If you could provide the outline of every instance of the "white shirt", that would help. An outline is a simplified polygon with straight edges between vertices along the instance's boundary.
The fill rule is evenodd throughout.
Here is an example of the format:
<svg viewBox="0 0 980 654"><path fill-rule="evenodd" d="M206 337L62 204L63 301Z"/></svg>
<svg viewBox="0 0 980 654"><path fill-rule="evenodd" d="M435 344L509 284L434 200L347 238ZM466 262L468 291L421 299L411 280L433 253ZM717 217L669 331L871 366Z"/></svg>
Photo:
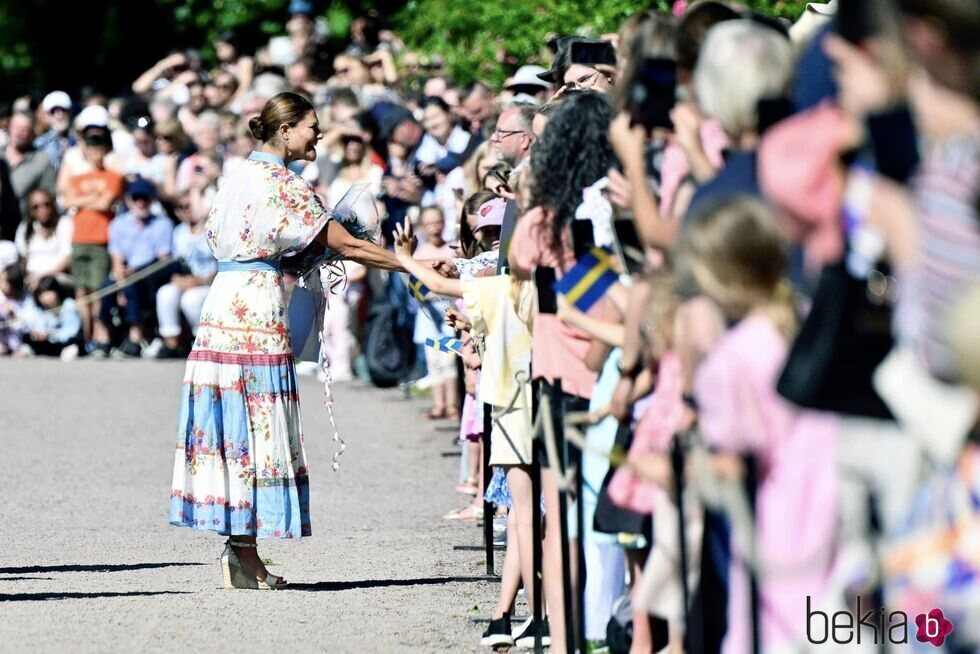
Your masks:
<svg viewBox="0 0 980 654"><path fill-rule="evenodd" d="M54 232L50 237L44 237L36 227L28 241L26 237L27 225L26 220L18 226L15 237L15 243L20 254L26 261L26 268L29 275L42 275L52 272L71 254L71 248L73 229L72 217L64 216L59 219Z"/></svg>

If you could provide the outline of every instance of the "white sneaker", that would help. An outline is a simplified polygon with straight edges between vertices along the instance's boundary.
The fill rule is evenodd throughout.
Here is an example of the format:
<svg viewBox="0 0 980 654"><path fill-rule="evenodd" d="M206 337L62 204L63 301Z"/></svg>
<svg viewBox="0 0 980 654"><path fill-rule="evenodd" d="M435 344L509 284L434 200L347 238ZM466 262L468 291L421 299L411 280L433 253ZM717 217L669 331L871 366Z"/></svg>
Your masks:
<svg viewBox="0 0 980 654"><path fill-rule="evenodd" d="M61 361L72 361L78 358L79 354L79 348L77 344L71 344L62 349L60 356Z"/></svg>
<svg viewBox="0 0 980 654"><path fill-rule="evenodd" d="M143 347L142 354L142 358L147 358L154 359L163 347L164 343L160 337L155 337L151 343Z"/></svg>

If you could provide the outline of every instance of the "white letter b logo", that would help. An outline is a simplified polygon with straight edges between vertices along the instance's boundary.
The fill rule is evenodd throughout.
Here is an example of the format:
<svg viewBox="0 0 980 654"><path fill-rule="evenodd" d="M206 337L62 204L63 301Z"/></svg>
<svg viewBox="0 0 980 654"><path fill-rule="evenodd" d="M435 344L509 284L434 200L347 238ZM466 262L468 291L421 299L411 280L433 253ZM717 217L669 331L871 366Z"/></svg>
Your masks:
<svg viewBox="0 0 980 654"><path fill-rule="evenodd" d="M928 638L936 638L940 633L940 623L938 619L927 615L925 623L925 633Z"/></svg>

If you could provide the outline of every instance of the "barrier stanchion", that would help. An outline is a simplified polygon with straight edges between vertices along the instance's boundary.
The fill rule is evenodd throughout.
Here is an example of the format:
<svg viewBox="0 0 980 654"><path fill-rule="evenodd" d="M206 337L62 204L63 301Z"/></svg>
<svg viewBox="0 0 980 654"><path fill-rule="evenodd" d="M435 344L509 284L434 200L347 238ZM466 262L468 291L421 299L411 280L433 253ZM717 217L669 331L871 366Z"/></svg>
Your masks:
<svg viewBox="0 0 980 654"><path fill-rule="evenodd" d="M756 566L752 564L749 568L751 629L752 639L752 654L761 654L761 636L759 610L760 604L758 571ZM751 520L755 525L756 513L756 497L758 474L756 458L748 454L744 459L745 468L744 483L746 497ZM758 553L755 545L757 541L753 532L750 541L752 550L751 555L751 560L756 563Z"/></svg>
<svg viewBox="0 0 980 654"><path fill-rule="evenodd" d="M576 641L573 616L573 589L571 570L571 554L569 544L568 509L568 486L564 483L559 483L559 503L558 507L561 544L562 568L562 583L565 625L566 646L571 648ZM564 478L568 469L568 450L564 432L564 417L561 380L555 379L554 384L550 386L550 403L552 426L554 432L558 461L548 461L558 476Z"/></svg>
<svg viewBox="0 0 980 654"><path fill-rule="evenodd" d="M490 467L490 442L493 423L491 413L493 408L488 404L483 404L483 433L481 437L483 454L481 463L483 480L482 490L483 498L484 544L486 559L487 576L494 576L494 555L493 532L494 506L486 498L491 476Z"/></svg>
<svg viewBox="0 0 980 654"><path fill-rule="evenodd" d="M576 594L576 604L577 624L578 647L580 652L586 652L585 607L585 593L586 573L585 550L584 501L583 450L564 438L572 457L575 474L575 491L577 535L576 545L577 563L577 573L575 586ZM564 433L564 414L563 416L563 435Z"/></svg>
<svg viewBox="0 0 980 654"><path fill-rule="evenodd" d="M685 652L692 652L691 646L690 621L690 592L688 576L688 553L684 505L684 451L678 435L671 440L670 452L673 474L674 488L678 510L680 573L683 603L683 625L685 626L683 642Z"/></svg>
<svg viewBox="0 0 980 654"><path fill-rule="evenodd" d="M532 613L534 623L540 622L543 618L542 579L542 555L541 470L540 454L542 445L540 438L533 438L532 443L532 463L531 467L532 499L533 577L531 581L533 594ZM538 415L541 409L540 395L541 389L539 381L535 380L532 384L532 420L537 424ZM533 650L537 653L542 651L541 639L536 636Z"/></svg>

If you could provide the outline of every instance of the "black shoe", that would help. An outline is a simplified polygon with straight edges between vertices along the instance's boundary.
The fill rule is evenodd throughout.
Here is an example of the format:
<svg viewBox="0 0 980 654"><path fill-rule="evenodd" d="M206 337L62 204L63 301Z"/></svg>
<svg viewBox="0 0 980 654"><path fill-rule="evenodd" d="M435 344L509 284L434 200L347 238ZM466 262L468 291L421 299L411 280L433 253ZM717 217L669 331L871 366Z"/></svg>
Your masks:
<svg viewBox="0 0 980 654"><path fill-rule="evenodd" d="M523 631L514 638L515 645L521 649L533 649L535 646L535 635L540 634L541 645L544 647L550 646L550 633L547 619L539 621L532 621Z"/></svg>
<svg viewBox="0 0 980 654"><path fill-rule="evenodd" d="M511 632L510 616L505 612L501 618L491 620L487 629L483 634L480 642L481 646L494 648L501 647L513 647L515 642Z"/></svg>
<svg viewBox="0 0 980 654"><path fill-rule="evenodd" d="M102 343L94 340L86 343L85 346L85 352L86 356L96 359L102 359L107 358L110 354L111 348L108 343Z"/></svg>
<svg viewBox="0 0 980 654"><path fill-rule="evenodd" d="M120 358L139 358L142 352L142 348L140 344L127 340L122 343L120 347L115 350L114 354Z"/></svg>
<svg viewBox="0 0 980 654"><path fill-rule="evenodd" d="M164 345L158 351L154 358L159 360L168 359L176 359L185 358L187 355L183 352L183 348L171 348Z"/></svg>

